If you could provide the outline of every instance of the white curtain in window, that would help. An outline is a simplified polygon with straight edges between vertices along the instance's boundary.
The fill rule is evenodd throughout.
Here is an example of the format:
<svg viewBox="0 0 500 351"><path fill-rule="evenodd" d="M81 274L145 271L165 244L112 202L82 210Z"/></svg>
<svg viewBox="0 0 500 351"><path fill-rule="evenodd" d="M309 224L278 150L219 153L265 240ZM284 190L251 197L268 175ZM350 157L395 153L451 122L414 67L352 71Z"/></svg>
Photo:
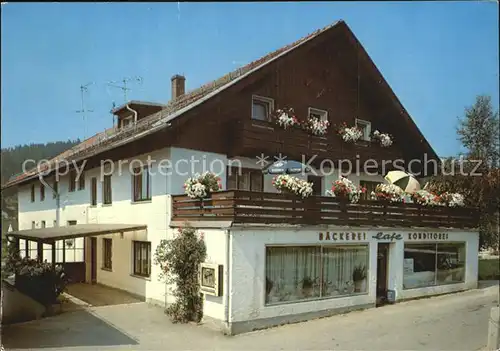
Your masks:
<svg viewBox="0 0 500 351"><path fill-rule="evenodd" d="M353 284L353 272L356 267L364 267L367 272L368 270L368 250L364 247L323 247L323 266L324 288L323 293L327 296L332 295L338 295L345 294Z"/></svg>
<svg viewBox="0 0 500 351"><path fill-rule="evenodd" d="M273 247L268 249L266 260L266 268L267 278L272 282L273 288L273 295L283 300L295 300L303 298L301 294L304 279L308 278L318 284L320 276L320 247Z"/></svg>

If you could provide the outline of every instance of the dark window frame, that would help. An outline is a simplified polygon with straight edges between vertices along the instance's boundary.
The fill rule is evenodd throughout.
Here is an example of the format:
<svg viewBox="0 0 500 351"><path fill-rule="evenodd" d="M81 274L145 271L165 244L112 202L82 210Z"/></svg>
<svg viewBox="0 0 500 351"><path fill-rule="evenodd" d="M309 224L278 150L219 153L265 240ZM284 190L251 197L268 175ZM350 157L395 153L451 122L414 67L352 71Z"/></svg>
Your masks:
<svg viewBox="0 0 500 351"><path fill-rule="evenodd" d="M32 184L31 187L31 202L35 202L35 184Z"/></svg>
<svg viewBox="0 0 500 351"><path fill-rule="evenodd" d="M151 177L150 168L146 164L146 166L135 168L132 175L132 194L133 202L151 201L152 196ZM144 195L143 182L143 178L146 172L147 177L146 180L146 191Z"/></svg>
<svg viewBox="0 0 500 351"><path fill-rule="evenodd" d="M96 177L92 177L91 179L90 192L90 202L91 206L97 206L97 179Z"/></svg>
<svg viewBox="0 0 500 351"><path fill-rule="evenodd" d="M70 170L69 177L68 192L74 192L76 189L76 173L73 169L71 172Z"/></svg>
<svg viewBox="0 0 500 351"><path fill-rule="evenodd" d="M53 193L52 191L53 198L54 200L57 196L58 190L58 182L56 179L53 183Z"/></svg>
<svg viewBox="0 0 500 351"><path fill-rule="evenodd" d="M102 251L103 254L102 259L102 269L107 270L112 270L112 238L103 238L102 243L103 244Z"/></svg>
<svg viewBox="0 0 500 351"><path fill-rule="evenodd" d="M226 169L226 190L246 190L258 192L264 192L264 176L261 170L257 169L232 167L228 166ZM240 186L240 177L245 177L243 176L248 176L249 185L249 189L242 189ZM258 178L261 186L255 186L255 183L252 181ZM236 187L230 187L232 182L236 182ZM236 177L233 179L229 178L231 177ZM241 174L239 173L241 169Z"/></svg>
<svg viewBox="0 0 500 351"><path fill-rule="evenodd" d="M151 242L145 241L133 241L133 275L144 277L150 277L151 273ZM143 260L142 253L145 246L146 248L146 253L147 267L143 267ZM137 263L137 258L139 258L139 266ZM139 255L139 257L136 256Z"/></svg>
<svg viewBox="0 0 500 351"><path fill-rule="evenodd" d="M45 188L44 184L41 183L40 186L40 201L44 201L45 199Z"/></svg>
<svg viewBox="0 0 500 351"><path fill-rule="evenodd" d="M112 203L112 182L111 175L104 175L103 182L102 181L103 200L103 204L106 205L111 205Z"/></svg>
<svg viewBox="0 0 500 351"><path fill-rule="evenodd" d="M360 186L366 188L366 192L362 193L360 198L366 200L370 200L370 197L371 191L374 191L376 186L382 182L370 181L364 180L360 180Z"/></svg>
<svg viewBox="0 0 500 351"><path fill-rule="evenodd" d="M85 188L85 173L82 171L79 178L78 179L78 190L84 190Z"/></svg>

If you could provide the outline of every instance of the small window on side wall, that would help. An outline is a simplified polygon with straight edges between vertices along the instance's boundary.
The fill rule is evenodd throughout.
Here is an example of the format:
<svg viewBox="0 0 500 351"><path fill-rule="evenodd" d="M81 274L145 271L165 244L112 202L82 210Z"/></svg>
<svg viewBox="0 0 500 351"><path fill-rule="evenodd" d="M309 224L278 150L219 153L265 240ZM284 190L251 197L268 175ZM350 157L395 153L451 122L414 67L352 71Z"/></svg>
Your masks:
<svg viewBox="0 0 500 351"><path fill-rule="evenodd" d="M321 121L328 121L328 113L327 111L315 108L309 107L308 112L308 117L311 118L315 118Z"/></svg>
<svg viewBox="0 0 500 351"><path fill-rule="evenodd" d="M365 141L370 141L371 128L371 124L369 121L358 119L356 119L355 124L356 122L356 127L361 130L362 134L362 138L361 139Z"/></svg>
<svg viewBox="0 0 500 351"><path fill-rule="evenodd" d="M252 119L264 121L270 121L270 115L274 108L274 100L270 98L253 95L252 98Z"/></svg>
<svg viewBox="0 0 500 351"><path fill-rule="evenodd" d="M35 184L32 184L31 187L31 202L34 202L35 200Z"/></svg>

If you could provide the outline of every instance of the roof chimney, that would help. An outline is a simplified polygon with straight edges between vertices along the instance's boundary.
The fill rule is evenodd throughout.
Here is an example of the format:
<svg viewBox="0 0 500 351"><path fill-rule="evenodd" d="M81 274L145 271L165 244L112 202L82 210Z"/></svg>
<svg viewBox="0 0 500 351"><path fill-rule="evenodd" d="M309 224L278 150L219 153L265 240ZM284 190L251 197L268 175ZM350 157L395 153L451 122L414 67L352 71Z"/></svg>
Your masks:
<svg viewBox="0 0 500 351"><path fill-rule="evenodd" d="M184 95L185 91L185 77L181 75L174 75L171 79L171 81L172 101L178 98L183 95Z"/></svg>

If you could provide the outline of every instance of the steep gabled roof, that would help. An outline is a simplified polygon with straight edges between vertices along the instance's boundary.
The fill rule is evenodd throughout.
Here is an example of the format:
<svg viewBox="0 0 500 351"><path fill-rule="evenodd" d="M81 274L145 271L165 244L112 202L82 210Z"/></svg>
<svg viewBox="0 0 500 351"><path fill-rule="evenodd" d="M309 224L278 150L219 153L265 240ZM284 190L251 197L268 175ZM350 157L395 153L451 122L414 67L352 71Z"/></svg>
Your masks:
<svg viewBox="0 0 500 351"><path fill-rule="evenodd" d="M138 121L136 125L130 127L125 130L117 131L111 128L99 133L55 157L50 162L52 167L58 161L63 159L76 162L139 139L169 126L169 122L214 96L251 74L325 32L343 24L352 36L353 34L344 22L340 20L314 32L261 58L231 72L222 77L189 92L166 104L160 111ZM10 179L2 188L7 188L12 186L37 177L38 172L34 169ZM403 107L396 96L365 51L364 52L375 69L378 76L385 84L389 94L393 97L398 105ZM404 111L406 120L414 127L428 149L435 155L435 153L409 115Z"/></svg>
<svg viewBox="0 0 500 351"><path fill-rule="evenodd" d="M65 159L69 161L83 159L126 143L125 141L130 137L141 134L146 135L168 125L167 123L161 123L165 118L167 122L179 116L193 107L211 97L220 91L230 86L251 73L261 68L286 53L298 47L302 44L316 37L320 34L344 22L342 21L337 21L271 53L261 58L231 72L222 77L191 91L176 99L171 101L159 112L140 120L137 124L132 133L116 131L112 128L108 129L93 136L50 160L51 164L59 160ZM31 179L37 176L38 172L34 169L10 179L3 187L4 189Z"/></svg>

